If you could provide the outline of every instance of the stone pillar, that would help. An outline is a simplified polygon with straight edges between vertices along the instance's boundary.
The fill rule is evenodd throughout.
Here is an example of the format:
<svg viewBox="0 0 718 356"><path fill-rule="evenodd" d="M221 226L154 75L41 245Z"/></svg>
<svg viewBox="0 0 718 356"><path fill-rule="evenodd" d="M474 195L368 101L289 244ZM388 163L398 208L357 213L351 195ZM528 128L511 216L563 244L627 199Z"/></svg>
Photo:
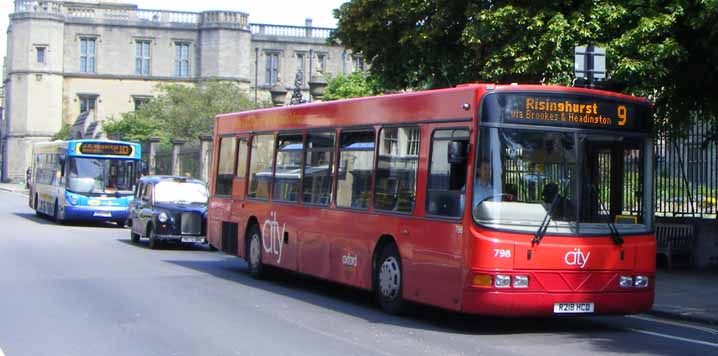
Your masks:
<svg viewBox="0 0 718 356"><path fill-rule="evenodd" d="M280 107L284 105L286 99L286 95L287 91L281 83L282 82L277 82L270 90L272 102L275 107Z"/></svg>
<svg viewBox="0 0 718 356"><path fill-rule="evenodd" d="M150 137L149 140L149 175L155 175L157 166L156 157L159 149L160 139L159 137Z"/></svg>
<svg viewBox="0 0 718 356"><path fill-rule="evenodd" d="M211 155L212 135L199 135L200 145L200 179L206 182L209 182L210 170L212 160Z"/></svg>
<svg viewBox="0 0 718 356"><path fill-rule="evenodd" d="M321 72L312 76L309 81L310 93L314 101L321 102L325 94L327 82Z"/></svg>
<svg viewBox="0 0 718 356"><path fill-rule="evenodd" d="M181 163L179 159L180 152L182 147L186 141L178 139L173 139L172 142L173 146L172 151L172 175L178 176L181 175Z"/></svg>

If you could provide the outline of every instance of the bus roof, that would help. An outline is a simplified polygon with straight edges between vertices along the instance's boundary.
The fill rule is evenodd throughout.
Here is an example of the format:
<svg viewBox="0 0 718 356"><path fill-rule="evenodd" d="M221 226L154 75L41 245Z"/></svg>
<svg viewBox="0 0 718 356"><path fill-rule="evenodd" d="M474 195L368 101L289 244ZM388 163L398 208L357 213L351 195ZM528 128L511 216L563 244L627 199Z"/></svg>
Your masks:
<svg viewBox="0 0 718 356"><path fill-rule="evenodd" d="M473 83L449 88L356 98L325 102L261 109L236 113L221 114L216 117L216 131L219 135L251 131L256 132L277 130L308 129L316 127L334 127L369 126L379 124L395 124L423 121L441 122L458 121L470 121L476 114L479 100L485 93L513 91L589 95L615 99L641 105L650 105L646 99L602 90L550 85L520 85L514 84L504 85Z"/></svg>

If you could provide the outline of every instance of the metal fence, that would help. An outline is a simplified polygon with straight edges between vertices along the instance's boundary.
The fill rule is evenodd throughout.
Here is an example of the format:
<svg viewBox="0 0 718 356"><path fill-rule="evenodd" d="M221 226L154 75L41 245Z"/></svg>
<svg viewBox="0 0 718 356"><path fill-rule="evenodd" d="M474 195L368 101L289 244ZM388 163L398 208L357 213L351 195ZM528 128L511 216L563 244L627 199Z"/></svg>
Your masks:
<svg viewBox="0 0 718 356"><path fill-rule="evenodd" d="M655 179L656 201L656 215L670 217L716 218L718 211L718 147L715 142L709 144L706 140L710 129L710 124L695 120L684 137L672 138L664 133L659 133L656 138L655 147L656 164Z"/></svg>
<svg viewBox="0 0 718 356"><path fill-rule="evenodd" d="M200 146L200 142L189 142L182 146L179 156L180 171L180 175L189 176L195 178L201 178L200 165L201 155Z"/></svg>

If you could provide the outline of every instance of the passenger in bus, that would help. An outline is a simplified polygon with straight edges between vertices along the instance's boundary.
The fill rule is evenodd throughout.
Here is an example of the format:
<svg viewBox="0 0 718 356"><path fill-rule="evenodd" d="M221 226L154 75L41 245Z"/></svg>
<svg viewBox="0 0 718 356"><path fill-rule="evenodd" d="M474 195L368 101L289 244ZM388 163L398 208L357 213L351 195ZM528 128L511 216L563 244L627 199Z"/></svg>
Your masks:
<svg viewBox="0 0 718 356"><path fill-rule="evenodd" d="M473 202L472 207L475 208L485 199L490 197L495 194L492 185L489 180L490 178L490 162L482 160L479 164L479 167L477 171L477 176L474 182L473 190L474 188Z"/></svg>

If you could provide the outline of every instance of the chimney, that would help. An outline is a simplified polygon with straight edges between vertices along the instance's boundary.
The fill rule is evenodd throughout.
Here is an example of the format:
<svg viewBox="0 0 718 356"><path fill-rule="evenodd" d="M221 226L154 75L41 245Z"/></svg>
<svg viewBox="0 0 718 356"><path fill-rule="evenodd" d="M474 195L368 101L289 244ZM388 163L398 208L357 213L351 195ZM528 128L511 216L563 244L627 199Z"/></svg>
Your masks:
<svg viewBox="0 0 718 356"><path fill-rule="evenodd" d="M312 18L306 18L305 21L305 27L312 27L312 22L313 22Z"/></svg>

